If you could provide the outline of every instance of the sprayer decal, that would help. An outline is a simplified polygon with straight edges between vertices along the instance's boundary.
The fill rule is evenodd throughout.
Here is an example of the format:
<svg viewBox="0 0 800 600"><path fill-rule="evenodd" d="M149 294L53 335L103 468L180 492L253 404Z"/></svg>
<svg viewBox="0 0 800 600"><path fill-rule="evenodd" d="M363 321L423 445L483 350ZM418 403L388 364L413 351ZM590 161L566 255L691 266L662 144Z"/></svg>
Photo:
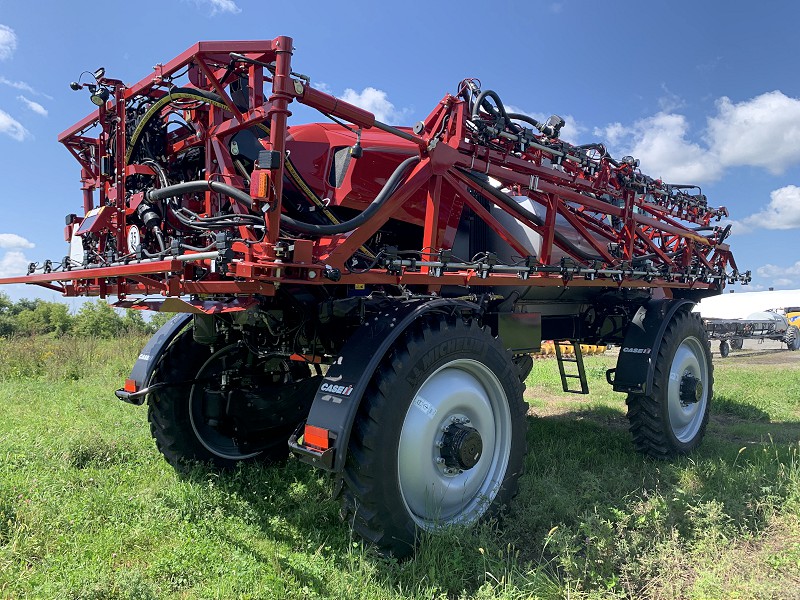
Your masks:
<svg viewBox="0 0 800 600"><path fill-rule="evenodd" d="M627 347L622 348L622 352L626 353L643 354L650 354L652 350L651 348L643 348Z"/></svg>
<svg viewBox="0 0 800 600"><path fill-rule="evenodd" d="M351 385L343 386L345 385L335 385L328 383L323 383L320 387L320 391L343 395L344 396L349 396L353 390L353 386Z"/></svg>

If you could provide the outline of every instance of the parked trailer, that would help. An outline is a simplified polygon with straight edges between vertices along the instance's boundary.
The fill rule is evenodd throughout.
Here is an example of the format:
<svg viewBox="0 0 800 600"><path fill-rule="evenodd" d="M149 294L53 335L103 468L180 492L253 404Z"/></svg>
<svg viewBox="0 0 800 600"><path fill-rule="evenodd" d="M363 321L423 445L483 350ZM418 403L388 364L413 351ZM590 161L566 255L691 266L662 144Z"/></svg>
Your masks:
<svg viewBox="0 0 800 600"><path fill-rule="evenodd" d="M577 146L559 139L564 120L554 115L544 123L507 110L499 95L466 78L413 128L383 124L371 113L317 89L292 65L293 39L281 36L269 41L201 42L132 85L106 76L103 68L71 88L88 91L97 109L58 137L81 166L84 214L65 217L69 252L61 263L33 263L27 276L7 278L2 283L32 283L73 296L117 297L115 306L177 313L142 350L118 397L134 404L147 403L151 430L159 450L177 470L199 460L224 469L251 460L282 461L289 453L341 477L343 509L358 534L397 556L411 552L419 530L435 531L443 524L471 524L497 513L516 493L526 450L525 380L542 339L621 346L618 363L607 375L615 390L627 394L628 416L636 449L661 459L693 450L704 436L713 386L713 368L704 325L690 310L701 298L720 293L727 282L748 282L750 273L739 273L726 240L731 227L713 225L728 211L711 207L697 186L669 184L641 173L634 157L613 158L599 142ZM287 126L293 101L318 110L331 122ZM577 361L582 393L586 377Z"/></svg>
<svg viewBox="0 0 800 600"><path fill-rule="evenodd" d="M777 340L785 343L790 351L800 350L800 331L795 323L797 310L793 308L788 308L780 312L776 311L766 311L752 314L746 319L735 319L707 318L703 320L710 339L719 341L719 352L722 357L727 357L731 350L742 350L744 339Z"/></svg>

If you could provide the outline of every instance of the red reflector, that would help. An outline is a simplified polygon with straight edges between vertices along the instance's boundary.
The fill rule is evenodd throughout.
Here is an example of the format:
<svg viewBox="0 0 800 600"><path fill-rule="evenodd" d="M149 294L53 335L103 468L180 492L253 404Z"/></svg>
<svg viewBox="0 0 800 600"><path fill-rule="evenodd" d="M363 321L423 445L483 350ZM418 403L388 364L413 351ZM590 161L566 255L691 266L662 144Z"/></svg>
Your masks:
<svg viewBox="0 0 800 600"><path fill-rule="evenodd" d="M135 380L130 379L126 379L124 386L124 390L132 393L137 391L137 384Z"/></svg>
<svg viewBox="0 0 800 600"><path fill-rule="evenodd" d="M298 362L303 362L317 364L321 364L322 360L320 356L306 355L301 355L296 353L289 356L290 360Z"/></svg>
<svg viewBox="0 0 800 600"><path fill-rule="evenodd" d="M311 446L318 449L325 450L329 448L329 443L328 430L316 426L306 425L304 431L304 444L307 446Z"/></svg>

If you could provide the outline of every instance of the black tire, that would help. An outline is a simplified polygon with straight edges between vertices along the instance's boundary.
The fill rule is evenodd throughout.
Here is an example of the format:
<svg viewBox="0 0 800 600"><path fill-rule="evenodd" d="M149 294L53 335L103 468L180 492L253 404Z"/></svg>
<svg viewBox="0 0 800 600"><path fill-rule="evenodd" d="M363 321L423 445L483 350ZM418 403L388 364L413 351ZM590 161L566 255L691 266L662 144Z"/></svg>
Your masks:
<svg viewBox="0 0 800 600"><path fill-rule="evenodd" d="M782 341L787 344L787 348L791 351L795 351L800 349L800 331L797 326L790 325L787 330L785 335Z"/></svg>
<svg viewBox="0 0 800 600"><path fill-rule="evenodd" d="M629 395L627 399L630 430L637 450L655 458L664 459L688 453L696 448L701 442L706 430L713 391L713 365L705 328L698 314L679 311L672 319L666 330L656 357L654 378L651 393L647 395Z"/></svg>
<svg viewBox="0 0 800 600"><path fill-rule="evenodd" d="M343 514L348 517L356 533L393 556L404 557L414 550L418 533L450 525L470 525L497 514L516 494L526 451L526 404L521 397L524 387L511 357L496 339L474 321L468 324L456 318L429 318L412 325L389 352L374 375L356 416L344 473ZM483 447L474 453L477 439Z"/></svg>
<svg viewBox="0 0 800 600"><path fill-rule="evenodd" d="M242 462L259 460L271 463L282 461L288 457L288 439L301 417L292 422L280 423L273 431L267 446L256 451L242 452L229 432L219 431L202 417L206 398L202 383L163 387L149 394L148 416L152 435L159 450L167 462L180 472L185 472L195 463L206 463L221 469L232 468ZM196 343L193 338L191 329L187 329L176 338L160 361L150 383L169 382L184 382L199 378L214 377L219 355L236 345L226 346L213 354L208 346ZM293 372L293 376L308 375L308 367L300 363L300 372ZM283 421L281 410L276 410L275 421Z"/></svg>
<svg viewBox="0 0 800 600"><path fill-rule="evenodd" d="M721 357L726 358L730 353L731 347L731 343L727 340L722 340L719 346L719 350Z"/></svg>
<svg viewBox="0 0 800 600"><path fill-rule="evenodd" d="M743 346L744 339L742 338L732 338L729 340L732 351L733 350L742 350Z"/></svg>

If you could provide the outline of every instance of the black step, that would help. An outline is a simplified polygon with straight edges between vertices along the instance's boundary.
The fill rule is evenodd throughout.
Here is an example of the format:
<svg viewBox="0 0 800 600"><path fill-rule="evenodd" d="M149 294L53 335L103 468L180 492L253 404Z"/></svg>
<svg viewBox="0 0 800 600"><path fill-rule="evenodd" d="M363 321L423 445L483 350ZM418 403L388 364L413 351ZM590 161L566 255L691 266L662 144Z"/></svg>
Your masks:
<svg viewBox="0 0 800 600"><path fill-rule="evenodd" d="M570 343L573 347L575 358L563 358L558 340L554 340L554 346L561 378L563 391L569 393L588 394L589 390L588 386L580 343L574 340L561 340L561 341ZM564 363L575 363L577 366L577 374L573 373L566 373ZM570 389L568 383L568 379L578 379L580 382L580 389Z"/></svg>

